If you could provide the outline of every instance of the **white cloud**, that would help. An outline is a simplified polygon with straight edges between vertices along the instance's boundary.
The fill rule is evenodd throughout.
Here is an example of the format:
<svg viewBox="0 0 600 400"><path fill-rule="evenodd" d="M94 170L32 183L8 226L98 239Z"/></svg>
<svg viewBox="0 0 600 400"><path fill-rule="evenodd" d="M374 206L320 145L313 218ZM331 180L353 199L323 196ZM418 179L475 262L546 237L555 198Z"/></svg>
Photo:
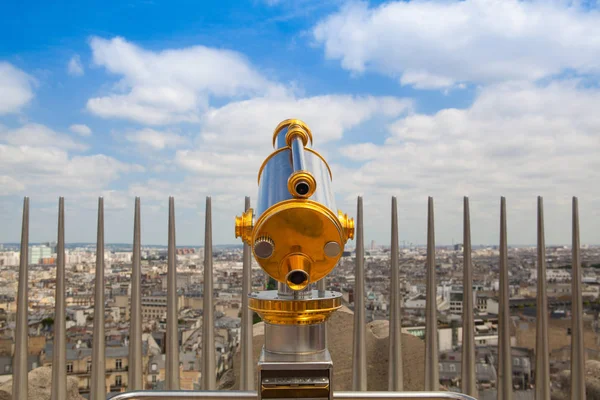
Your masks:
<svg viewBox="0 0 600 400"><path fill-rule="evenodd" d="M92 131L87 125L83 124L74 124L69 127L70 131L82 136L86 137L91 135Z"/></svg>
<svg viewBox="0 0 600 400"><path fill-rule="evenodd" d="M87 146L77 142L68 136L63 134L58 133L47 127L40 124L30 123L13 130L7 129L0 129L0 141L13 145L60 148L60 149L81 151L86 150Z"/></svg>
<svg viewBox="0 0 600 400"><path fill-rule="evenodd" d="M390 125L390 134L384 145L365 143L342 148L339 153L358 163L356 168L336 166L338 179L334 183L341 195L350 198L362 193L369 197L373 213L369 228L375 230L388 219L389 195L398 195L401 212L410 232L425 232L424 218L421 227L413 223L414 216L424 217L427 195L436 196L439 219L438 231L442 232L441 243L449 243L453 238L460 240L460 217L461 197L468 194L475 203L472 208L477 226L477 243L495 243L497 236L497 204L502 194L508 198L512 230L510 243L535 243L535 199L537 195L544 195L552 222L561 221L548 229L548 243L568 243L568 235L563 234L568 226L570 196L580 196L581 213L589 220L600 205L600 187L591 183L598 181L600 145L600 121L596 116L595 107L600 101L600 90L583 88L572 82L561 82L545 86L500 84L485 88L478 95L473 105L466 109L444 109L432 115L410 114ZM587 243L600 241L600 237L589 223L582 231ZM353 200L344 205L352 208Z"/></svg>
<svg viewBox="0 0 600 400"><path fill-rule="evenodd" d="M339 95L302 98L286 97L267 97L230 103L220 108L209 111L202 118L202 129L199 137L198 149L177 151L176 163L184 169L213 176L242 176L255 177L263 160L272 150L272 132L279 122L287 118L298 118L306 122L313 132L315 146L322 154L326 143L341 139L345 132L376 117L391 119L411 109L412 103L407 100L390 97L359 97Z"/></svg>
<svg viewBox="0 0 600 400"><path fill-rule="evenodd" d="M79 55L75 55L69 60L68 65L68 71L69 75L76 76L80 76L84 75L84 69Z"/></svg>
<svg viewBox="0 0 600 400"><path fill-rule="evenodd" d="M380 150L379 146L372 143L360 143L348 145L344 147L344 153L345 157L349 158L356 161L365 161L373 159L377 157Z"/></svg>
<svg viewBox="0 0 600 400"><path fill-rule="evenodd" d="M0 186L2 189L0 192L0 196L4 195L5 196L12 195L20 192L25 189L25 185L12 177L4 175L0 175Z"/></svg>
<svg viewBox="0 0 600 400"><path fill-rule="evenodd" d="M327 142L340 139L344 132L376 116L392 118L408 111L413 107L410 100L390 97L336 95L326 95L302 98L288 97L266 97L230 103L223 107L207 112L202 119L203 127L201 137L206 144L213 146L225 144L229 146L236 144L240 146L268 148L271 144L267 132L272 132L279 122L287 118L298 118L306 122L315 133L315 145L321 145Z"/></svg>
<svg viewBox="0 0 600 400"><path fill-rule="evenodd" d="M229 153L223 152L198 151L182 150L177 152L176 157L176 163L180 166L191 171L203 174L221 177L228 176L255 175L258 169L247 168L247 166L252 166L259 165L263 161L265 157L261 157L255 153L250 153L246 151L237 152L233 151Z"/></svg>
<svg viewBox="0 0 600 400"><path fill-rule="evenodd" d="M86 197L92 192L97 193L119 177L123 173L144 171L142 167L125 163L103 154L81 155L71 155L70 151L80 151L87 148L73 141L69 136L55 132L48 127L38 124L28 124L19 128L11 130L6 129L0 130L0 171L4 171L0 180L8 185L9 190L2 192L3 196L13 192L26 190L37 198L45 199L67 193L73 197Z"/></svg>
<svg viewBox="0 0 600 400"><path fill-rule="evenodd" d="M179 173L170 179L151 178L144 182L137 182L129 186L129 196L141 196L145 211L157 207L157 217L160 222L151 235L164 231L166 224L165 211L167 196L175 195L177 211L187 216L178 220L178 235L193 243L202 241L202 233L198 232L197 225L203 223L200 215L204 209L204 196L213 196L213 221L220 221L213 224L215 243L234 243L231 219L243 209L243 195L250 195L255 202L257 190L257 173L262 162L272 151L272 133L277 124L286 118L301 118L313 129L316 150L327 157L327 143L334 148L347 132L375 121L389 121L409 111L412 106L411 102L401 99L384 97L326 96L299 98L282 96L258 98L230 103L218 109L211 110L201 117L201 128L192 148L178 150L175 155L174 165Z"/></svg>
<svg viewBox="0 0 600 400"><path fill-rule="evenodd" d="M412 85L418 88L445 88L464 82L491 83L509 80L534 80L558 74L566 70L572 70L583 74L600 72L600 41L592 39L600 36L600 12L585 10L575 2L559 1L548 2L507 0L503 1L467 0L463 1L392 1L372 7L363 2L346 4L340 11L322 20L313 30L315 40L324 46L326 58L340 60L343 68L356 73L372 70L397 78L404 85Z"/></svg>
<svg viewBox="0 0 600 400"><path fill-rule="evenodd" d="M33 98L33 92L32 85L34 81L28 74L6 62L0 62L0 115L17 112Z"/></svg>
<svg viewBox="0 0 600 400"><path fill-rule="evenodd" d="M37 198L47 198L66 192L72 196L84 196L90 191L96 191L105 187L122 173L143 171L142 167L124 163L106 155L98 154L87 156L71 156L65 151L53 148L0 144L0 168L10 174L9 178L20 182L23 188L27 188L31 193L35 193Z"/></svg>
<svg viewBox="0 0 600 400"><path fill-rule="evenodd" d="M175 148L187 144L189 140L185 137L171 132L161 132L148 128L125 134L125 139L131 142L146 146L156 150L161 150L167 148Z"/></svg>
<svg viewBox="0 0 600 400"><path fill-rule="evenodd" d="M151 51L143 49L119 37L108 40L94 37L91 41L94 63L105 68L108 72L118 75L121 79L113 92L105 96L89 99L87 105L88 110L104 118L123 118L149 125L157 125L185 121L197 121L199 113L207 109L211 97L224 98L251 96L284 91L281 87L271 82L257 71L241 54L231 51L198 46L160 51Z"/></svg>

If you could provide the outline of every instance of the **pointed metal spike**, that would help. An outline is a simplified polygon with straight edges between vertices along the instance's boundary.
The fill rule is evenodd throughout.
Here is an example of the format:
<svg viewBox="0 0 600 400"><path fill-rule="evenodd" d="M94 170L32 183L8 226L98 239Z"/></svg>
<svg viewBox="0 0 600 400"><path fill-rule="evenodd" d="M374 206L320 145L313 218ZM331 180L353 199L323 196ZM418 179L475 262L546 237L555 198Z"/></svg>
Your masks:
<svg viewBox="0 0 600 400"><path fill-rule="evenodd" d="M510 327L511 321L510 317L509 298L508 250L507 241L507 230L506 199L501 196L500 236L500 266L499 321L499 334L498 351L499 357L498 380L498 387L497 396L498 400L512 400L513 396L512 371L512 354L510 338Z"/></svg>
<svg viewBox="0 0 600 400"><path fill-rule="evenodd" d="M251 261L252 253L248 244L244 243L243 248L243 266L242 289L242 306L241 339L241 357L242 355L241 367L240 390L255 390L254 377L253 336L253 311L249 309L248 305L249 301L248 296L252 290L252 276ZM249 210L251 206L250 197L245 197L245 211Z"/></svg>
<svg viewBox="0 0 600 400"><path fill-rule="evenodd" d="M29 198L25 196L23 206L22 226L19 275L17 298L17 309L15 333L15 345L13 359L13 381L12 388L13 392L12 399L28 399L28 393L28 320L28 267L29 233Z"/></svg>
<svg viewBox="0 0 600 400"><path fill-rule="evenodd" d="M52 377L51 400L63 400L67 398L66 354L66 317L65 312L66 308L65 299L65 256L64 221L64 197L59 197L58 218L57 258L55 301L54 336L53 358L52 365Z"/></svg>
<svg viewBox="0 0 600 400"><path fill-rule="evenodd" d="M358 197L357 202L356 243L356 256L354 302L354 321L353 344L353 380L352 385L353 391L367 391L367 385L366 328L364 294L364 247L363 224L363 201L362 197Z"/></svg>
<svg viewBox="0 0 600 400"><path fill-rule="evenodd" d="M543 198L538 196L537 254L537 306L536 329L536 357L535 372L536 370L535 396L536 400L550 400L550 382L549 359L548 324L548 309L547 296L546 273L545 232L544 227Z"/></svg>
<svg viewBox="0 0 600 400"><path fill-rule="evenodd" d="M212 221L211 198L207 196L206 201L205 224L204 267L203 306L203 332L202 355L203 360L202 379L202 390L216 390L215 361L214 322L213 285L213 280L212 231Z"/></svg>
<svg viewBox="0 0 600 400"><path fill-rule="evenodd" d="M582 277L580 253L580 241L579 222L578 201L577 197L573 197L572 204L572 317L571 340L571 399L586 400L585 379L585 357L584 350L583 327L582 289L581 285Z"/></svg>
<svg viewBox="0 0 600 400"><path fill-rule="evenodd" d="M130 325L129 332L128 389L133 390L143 390L142 371L142 320L141 297L141 226L140 203L140 197L135 197L134 216L133 254L132 261L131 290Z"/></svg>
<svg viewBox="0 0 600 400"><path fill-rule="evenodd" d="M97 237L95 283L94 312L93 337L92 364L91 390L90 395L90 400L106 400L105 359L105 321L104 292L105 285L104 278L104 205L103 198L100 197L98 203L98 214Z"/></svg>
<svg viewBox="0 0 600 400"><path fill-rule="evenodd" d="M472 396L478 396L476 381L476 367L475 362L476 358L475 349L473 308L474 310L473 291L473 285L471 247L470 214L469 201L468 197L464 197L463 246L463 310L462 349L461 388L463 393Z"/></svg>
<svg viewBox="0 0 600 400"><path fill-rule="evenodd" d="M399 283L399 249L398 226L397 203L396 197L392 197L391 242L391 273L390 296L389 339L389 356L388 391L403 391L403 375L401 331L402 327L401 318L401 297Z"/></svg>
<svg viewBox="0 0 600 400"><path fill-rule="evenodd" d="M426 333L425 337L426 341L425 378L425 391L439 391L439 374L438 337L437 332L438 326L437 321L437 297L436 274L435 243L434 218L434 205L433 198L429 196L428 201L427 255L426 276Z"/></svg>
<svg viewBox="0 0 600 400"><path fill-rule="evenodd" d="M176 254L176 240L174 198L169 196L169 214L168 237L167 294L167 321L166 344L166 390L180 390L179 352L178 317L177 275Z"/></svg>

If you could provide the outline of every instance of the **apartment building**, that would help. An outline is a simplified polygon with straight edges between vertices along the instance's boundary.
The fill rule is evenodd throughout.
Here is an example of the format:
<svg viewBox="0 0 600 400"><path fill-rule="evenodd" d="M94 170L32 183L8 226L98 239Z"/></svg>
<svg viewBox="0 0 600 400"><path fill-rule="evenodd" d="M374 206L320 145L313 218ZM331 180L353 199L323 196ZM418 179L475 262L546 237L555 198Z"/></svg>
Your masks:
<svg viewBox="0 0 600 400"><path fill-rule="evenodd" d="M121 346L117 347L106 347L105 354L106 369L105 382L107 393L121 392L126 390L128 385L128 354L129 350L127 346ZM69 348L67 351L67 375L73 376L77 377L80 394L85 396L91 390L91 374L93 365L91 348ZM52 366L53 350L53 343L47 343L44 354L40 359L42 366ZM144 364L148 358L144 357Z"/></svg>

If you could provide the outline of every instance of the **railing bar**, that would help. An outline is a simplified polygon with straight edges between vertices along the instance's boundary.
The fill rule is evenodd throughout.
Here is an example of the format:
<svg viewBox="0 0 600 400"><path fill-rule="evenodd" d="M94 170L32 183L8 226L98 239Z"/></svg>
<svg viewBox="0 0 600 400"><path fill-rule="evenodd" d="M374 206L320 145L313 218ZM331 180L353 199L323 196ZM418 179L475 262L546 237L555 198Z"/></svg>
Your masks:
<svg viewBox="0 0 600 400"><path fill-rule="evenodd" d="M252 289L252 276L251 261L252 253L249 245L244 242L243 249L243 266L242 289L242 311L241 334L241 358L242 356L241 367L240 390L254 390L255 388L253 345L253 311L248 308L248 296ZM248 211L251 207L250 197L245 196L245 211Z"/></svg>
<svg viewBox="0 0 600 400"><path fill-rule="evenodd" d="M326 281L327 277L324 277L318 281L317 282L316 287L317 285L318 295L320 297L321 297L325 296L326 286Z"/></svg>
<svg viewBox="0 0 600 400"><path fill-rule="evenodd" d="M353 375L352 388L356 391L367 391L367 380L366 327L365 313L364 292L364 247L363 224L363 199L360 195L357 200L356 245L354 304L353 351Z"/></svg>
<svg viewBox="0 0 600 400"><path fill-rule="evenodd" d="M65 259L64 224L64 197L59 197L58 218L57 258L55 298L54 338L52 368L52 377L51 400L63 400L67 398L66 353L66 317L65 312L66 308L65 301Z"/></svg>
<svg viewBox="0 0 600 400"><path fill-rule="evenodd" d="M170 391L144 391L142 392L132 392L119 394L111 398L113 400L173 400L177 399L194 400L220 400L231 399L256 400L258 397L257 392L251 391L180 391L176 392ZM398 399L417 399L440 400L448 399L463 400L476 400L473 398L464 394L437 392L406 392L372 391L368 392L360 391L350 391L346 392L333 392L333 399L345 400Z"/></svg>
<svg viewBox="0 0 600 400"><path fill-rule="evenodd" d="M134 210L134 226L133 249L132 265L131 286L130 328L129 329L129 358L128 363L129 367L128 376L128 387L132 390L139 390L143 389L142 374L142 322L141 295L141 223L140 198L136 196Z"/></svg>
<svg viewBox="0 0 600 400"><path fill-rule="evenodd" d="M166 388L170 390L177 390L180 388L179 367L179 346L178 323L178 306L177 283L176 247L174 197L169 197L168 248L167 283L167 317L166 348Z"/></svg>
<svg viewBox="0 0 600 400"><path fill-rule="evenodd" d="M571 349L571 399L586 400L585 379L585 357L584 352L583 329L582 291L581 284L582 276L580 254L580 241L579 222L578 201L577 197L573 197L572 204L572 308Z"/></svg>
<svg viewBox="0 0 600 400"><path fill-rule="evenodd" d="M462 339L462 367L461 388L463 393L473 396L478 395L476 380L476 367L475 363L476 357L475 351L474 322L473 312L474 308L473 297L473 286L472 255L470 221L470 210L468 197L464 197L463 242L463 311L462 316L463 320Z"/></svg>
<svg viewBox="0 0 600 400"><path fill-rule="evenodd" d="M509 288L508 261L506 199L501 196L500 235L500 270L499 317L499 334L498 351L499 359L497 400L511 400L513 396L512 392L513 388L512 381L512 354L510 338L510 325Z"/></svg>
<svg viewBox="0 0 600 400"><path fill-rule="evenodd" d="M391 217L391 259L390 263L391 269L390 300L389 333L389 356L388 391L403 391L403 375L401 329L401 298L399 284L399 249L398 226L397 203L397 198L392 196Z"/></svg>
<svg viewBox="0 0 600 400"><path fill-rule="evenodd" d="M92 355L92 370L90 400L106 400L105 362L105 321L104 316L105 312L104 301L104 290L105 286L104 277L104 204L103 199L101 196L98 201L97 245L96 252L95 290L94 305L93 346Z"/></svg>
<svg viewBox="0 0 600 400"><path fill-rule="evenodd" d="M472 397L461 394L452 393L430 392L392 392L378 391L360 392L342 391L342 392L333 392L333 398L342 400L358 400L381 399L423 399L434 400L451 399L474 400Z"/></svg>
<svg viewBox="0 0 600 400"><path fill-rule="evenodd" d="M211 197L206 196L205 224L204 263L203 309L203 322L202 355L203 360L202 379L202 390L216 390L215 361L214 320L213 285L213 270L212 235L212 218Z"/></svg>
<svg viewBox="0 0 600 400"><path fill-rule="evenodd" d="M535 396L536 400L550 400L550 383L549 360L548 323L548 312L546 274L545 230L544 225L543 198L538 196L538 214L537 237L537 305L536 328L536 360L535 369L536 373L535 382Z"/></svg>
<svg viewBox="0 0 600 400"><path fill-rule="evenodd" d="M18 288L17 299L17 311L15 333L15 348L13 358L13 382L12 386L13 394L12 398L17 399L28 399L28 364L27 360L28 348L28 266L29 228L29 198L25 196L23 204L22 226Z"/></svg>
<svg viewBox="0 0 600 400"><path fill-rule="evenodd" d="M434 218L434 205L433 198L429 196L428 201L427 247L426 280L426 332L425 337L426 341L425 368L425 390L430 391L435 391L439 390L439 373L438 340L437 331L438 327L437 320L437 297L436 274L435 243Z"/></svg>

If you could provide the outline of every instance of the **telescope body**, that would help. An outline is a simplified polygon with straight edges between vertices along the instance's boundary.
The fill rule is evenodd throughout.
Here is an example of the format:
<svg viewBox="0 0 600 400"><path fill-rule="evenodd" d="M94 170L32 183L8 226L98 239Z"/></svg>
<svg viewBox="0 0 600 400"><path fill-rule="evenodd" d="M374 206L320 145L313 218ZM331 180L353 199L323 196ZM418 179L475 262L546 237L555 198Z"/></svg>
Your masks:
<svg viewBox="0 0 600 400"><path fill-rule="evenodd" d="M301 120L287 120L280 123L273 133L274 152L266 158L259 171L258 177L259 189L256 209L248 212L238 220L236 234L249 244L257 261L266 273L278 281L286 284L293 290L302 290L309 284L324 278L335 266L342 254L345 243L353 236L353 221L337 210L331 186L332 175L328 164L321 155L309 147L312 143L312 132Z"/></svg>
<svg viewBox="0 0 600 400"><path fill-rule="evenodd" d="M319 153L309 147L312 143L312 132L301 120L289 119L279 124L273 134L274 152L267 157L260 168L258 176L259 191L256 209L250 209L236 219L236 236L251 246L254 257L265 272L279 282L277 290L255 292L249 293L249 308L258 313L265 323L265 343L258 364L259 399L298 398L332 400L331 384L333 363L326 345L326 321L333 312L341 307L341 293L311 289L311 284L320 280L330 273L342 255L345 243L354 236L354 221L337 209L331 186L332 174L327 162Z"/></svg>

